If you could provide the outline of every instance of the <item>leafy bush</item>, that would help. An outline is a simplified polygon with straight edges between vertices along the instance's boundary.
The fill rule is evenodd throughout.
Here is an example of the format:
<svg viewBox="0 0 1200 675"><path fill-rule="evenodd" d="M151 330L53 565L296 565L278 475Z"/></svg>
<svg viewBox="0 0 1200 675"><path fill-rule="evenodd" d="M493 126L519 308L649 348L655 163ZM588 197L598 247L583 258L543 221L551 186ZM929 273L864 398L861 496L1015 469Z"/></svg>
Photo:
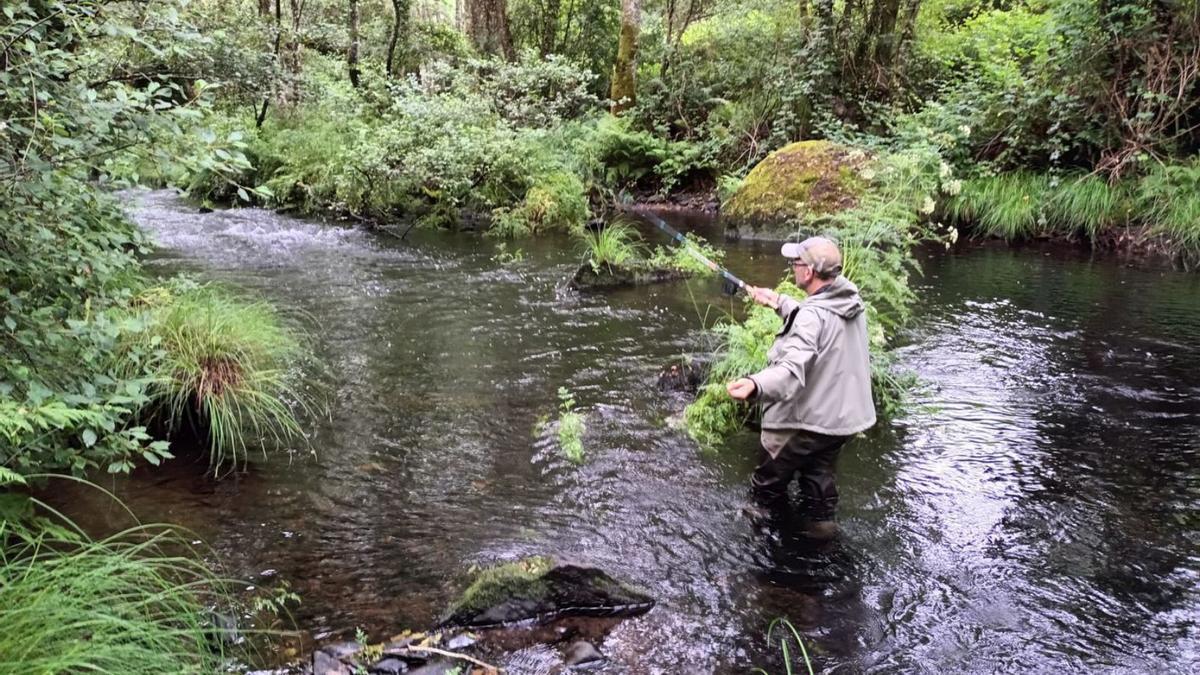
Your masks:
<svg viewBox="0 0 1200 675"><path fill-rule="evenodd" d="M528 188L520 204L512 208L503 207L493 210L494 227L490 234L510 237L544 233L554 231L577 233L581 232L590 214L589 205L583 184L575 175L561 170L534 178L532 186Z"/></svg>
<svg viewBox="0 0 1200 675"><path fill-rule="evenodd" d="M712 246L702 237L689 231L684 235L688 245L678 244L669 247L657 246L648 260L648 264L652 267L678 270L693 275L708 275L714 273L711 269L697 258L691 251L697 252L716 264L720 265L724 258L724 250L718 249Z"/></svg>
<svg viewBox="0 0 1200 675"><path fill-rule="evenodd" d="M104 50L142 49L178 50L181 46L162 44L173 27L187 33L172 11L147 17L136 7L118 2L97 13L92 4L50 1L6 6L7 22L0 22L0 42L9 47L0 83L6 91L38 91L38 96L0 96L0 203L4 204L5 227L0 255L0 343L0 466L25 474L49 468L79 473L95 467L120 470L138 455L157 460L167 456L164 444L153 442L133 416L147 400L149 373L138 365L118 362L116 345L146 329L142 320L128 309L132 297L144 283L137 256L147 250L146 240L112 200L97 193L93 180L112 181L116 164L131 166L139 162L118 160L125 152L153 158L161 139L196 132L196 123L209 104L202 89L189 107L173 103L183 87L151 75L141 86L113 77L107 64L87 49L96 35L107 35ZM196 154L173 158L178 166L234 173L244 160L236 148L226 149L215 139L196 144Z"/></svg>

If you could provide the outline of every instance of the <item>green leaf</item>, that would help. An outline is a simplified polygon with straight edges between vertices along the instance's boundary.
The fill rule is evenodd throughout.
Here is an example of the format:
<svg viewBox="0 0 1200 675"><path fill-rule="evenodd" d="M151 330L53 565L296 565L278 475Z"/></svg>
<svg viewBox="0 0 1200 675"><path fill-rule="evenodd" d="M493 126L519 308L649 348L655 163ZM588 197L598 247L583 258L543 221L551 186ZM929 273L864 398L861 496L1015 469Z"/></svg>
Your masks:
<svg viewBox="0 0 1200 675"><path fill-rule="evenodd" d="M91 429L84 429L81 435L83 441L86 447L92 447L96 443L97 437L96 433Z"/></svg>

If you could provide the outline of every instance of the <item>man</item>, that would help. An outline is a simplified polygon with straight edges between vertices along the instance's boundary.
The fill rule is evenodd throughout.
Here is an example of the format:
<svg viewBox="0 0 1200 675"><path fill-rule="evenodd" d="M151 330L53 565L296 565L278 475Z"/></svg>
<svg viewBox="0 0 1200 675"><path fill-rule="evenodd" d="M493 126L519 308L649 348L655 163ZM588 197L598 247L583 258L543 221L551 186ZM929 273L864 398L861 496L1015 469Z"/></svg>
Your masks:
<svg viewBox="0 0 1200 675"><path fill-rule="evenodd" d="M823 540L837 535L834 515L838 497L835 481L835 466L839 450L851 436L872 427L877 419L872 398L865 308L856 286L841 274L842 254L831 240L814 236L801 243L784 244L781 254L790 260L796 284L808 294L802 302L765 288L749 288L754 301L775 309L785 322L768 354L768 366L757 373L727 383L728 393L736 399L763 403L760 461L751 481L756 501L774 511L788 504L788 485L797 473L808 535Z"/></svg>

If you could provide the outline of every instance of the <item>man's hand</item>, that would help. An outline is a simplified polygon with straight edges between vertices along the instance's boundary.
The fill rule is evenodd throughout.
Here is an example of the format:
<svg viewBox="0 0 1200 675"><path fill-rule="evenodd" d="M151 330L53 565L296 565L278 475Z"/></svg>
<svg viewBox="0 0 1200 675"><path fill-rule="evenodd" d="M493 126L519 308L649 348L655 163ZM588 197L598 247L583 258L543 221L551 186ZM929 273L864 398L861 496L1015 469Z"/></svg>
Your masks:
<svg viewBox="0 0 1200 675"><path fill-rule="evenodd" d="M754 301L758 303L773 309L778 309L779 305L779 294L772 290L767 288L748 286L747 290Z"/></svg>
<svg viewBox="0 0 1200 675"><path fill-rule="evenodd" d="M740 378L727 384L727 391L731 397L737 400L746 400L755 394L756 388L754 381L748 378Z"/></svg>

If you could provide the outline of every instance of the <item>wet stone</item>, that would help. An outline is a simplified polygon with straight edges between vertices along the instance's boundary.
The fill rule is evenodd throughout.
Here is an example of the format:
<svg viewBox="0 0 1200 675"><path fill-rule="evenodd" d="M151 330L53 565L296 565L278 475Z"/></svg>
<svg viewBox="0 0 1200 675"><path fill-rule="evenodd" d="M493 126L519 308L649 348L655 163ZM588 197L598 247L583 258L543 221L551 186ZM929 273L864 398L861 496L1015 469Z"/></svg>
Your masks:
<svg viewBox="0 0 1200 675"><path fill-rule="evenodd" d="M408 671L408 675L446 675L454 670L459 666L456 662L449 660L437 660L415 669Z"/></svg>
<svg viewBox="0 0 1200 675"><path fill-rule="evenodd" d="M542 624L568 617L626 617L639 615L654 607L655 600L643 592L618 581L599 569L573 565L559 565L540 573L485 573L465 593L452 609L442 626L473 627L479 628L523 624Z"/></svg>
<svg viewBox="0 0 1200 675"><path fill-rule="evenodd" d="M313 654L312 665L312 669L313 675L353 675L353 669L337 658L324 651L318 651Z"/></svg>
<svg viewBox="0 0 1200 675"><path fill-rule="evenodd" d="M410 672L410 664L403 659L394 657L387 657L372 666L368 672L372 675L398 675Z"/></svg>
<svg viewBox="0 0 1200 675"><path fill-rule="evenodd" d="M578 268L569 285L576 290L596 290L653 284L688 279L692 274L681 270L662 268L655 268L643 265L634 266L602 265L598 270L589 263L585 263Z"/></svg>
<svg viewBox="0 0 1200 675"><path fill-rule="evenodd" d="M573 642L564 653L563 660L565 666L572 667L591 667L597 665L603 661L604 657L594 645L584 640Z"/></svg>

